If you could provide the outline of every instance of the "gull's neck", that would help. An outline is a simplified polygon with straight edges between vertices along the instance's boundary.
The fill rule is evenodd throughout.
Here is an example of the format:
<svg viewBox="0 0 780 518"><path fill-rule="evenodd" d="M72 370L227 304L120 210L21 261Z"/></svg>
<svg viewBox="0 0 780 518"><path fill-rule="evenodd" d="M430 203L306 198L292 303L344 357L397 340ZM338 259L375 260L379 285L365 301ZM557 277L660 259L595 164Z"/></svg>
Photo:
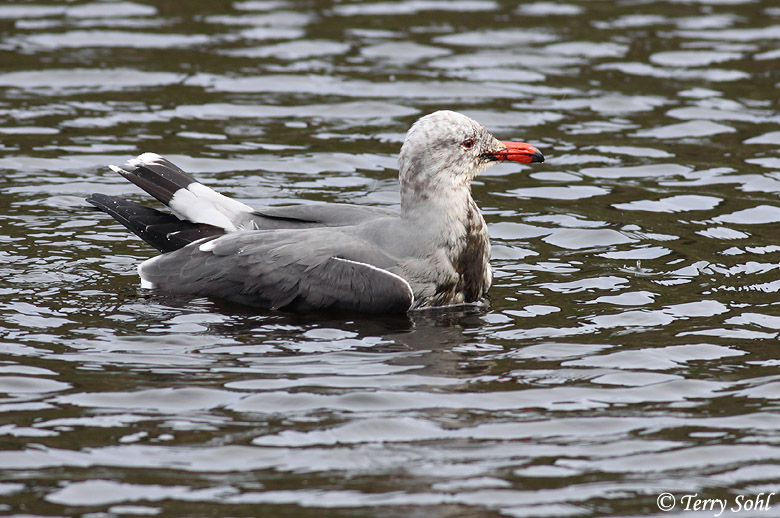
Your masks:
<svg viewBox="0 0 780 518"><path fill-rule="evenodd" d="M471 186L470 181L457 182L451 175L433 174L427 174L419 172L410 180L409 176L402 174L400 188L402 216L410 219L424 218L429 225L435 225L439 222L444 225L451 225L465 220L470 207L474 205L471 193Z"/></svg>
<svg viewBox="0 0 780 518"><path fill-rule="evenodd" d="M434 260L447 282L442 282L432 300L434 305L456 304L480 300L492 283L492 272L489 265L490 251L489 238L485 221L471 194L471 181L465 181L461 184L454 184L452 175L439 175L422 178L418 171L412 183L401 181L401 216L417 242L417 253Z"/></svg>

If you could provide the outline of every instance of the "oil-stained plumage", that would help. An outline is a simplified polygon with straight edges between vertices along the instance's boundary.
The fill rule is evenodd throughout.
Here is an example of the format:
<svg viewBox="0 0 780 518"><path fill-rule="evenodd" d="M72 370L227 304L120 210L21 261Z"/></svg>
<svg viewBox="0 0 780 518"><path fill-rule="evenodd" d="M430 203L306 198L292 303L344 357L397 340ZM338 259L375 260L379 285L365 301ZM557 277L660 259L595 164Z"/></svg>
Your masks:
<svg viewBox="0 0 780 518"><path fill-rule="evenodd" d="M114 170L169 207L173 215L102 194L93 194L87 201L104 211L163 253L139 265L142 286L173 293L208 296L266 309L333 310L378 313L399 313L414 309L476 302L484 298L492 282L489 238L485 221L471 194L471 180L498 161L543 162L545 157L531 144L498 141L480 123L454 111L437 111L418 120L408 132L399 155L401 211L347 204L315 204L254 208L213 191L158 154L145 153Z"/></svg>

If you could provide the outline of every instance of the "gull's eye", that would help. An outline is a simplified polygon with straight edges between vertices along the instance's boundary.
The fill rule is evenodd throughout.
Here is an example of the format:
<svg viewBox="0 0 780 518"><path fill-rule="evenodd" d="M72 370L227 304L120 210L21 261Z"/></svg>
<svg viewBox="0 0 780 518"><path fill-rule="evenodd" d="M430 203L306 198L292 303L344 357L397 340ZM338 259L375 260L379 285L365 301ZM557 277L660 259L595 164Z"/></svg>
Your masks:
<svg viewBox="0 0 780 518"><path fill-rule="evenodd" d="M465 139L461 144L461 146L465 149L469 149L473 148L474 144L474 143L473 139Z"/></svg>

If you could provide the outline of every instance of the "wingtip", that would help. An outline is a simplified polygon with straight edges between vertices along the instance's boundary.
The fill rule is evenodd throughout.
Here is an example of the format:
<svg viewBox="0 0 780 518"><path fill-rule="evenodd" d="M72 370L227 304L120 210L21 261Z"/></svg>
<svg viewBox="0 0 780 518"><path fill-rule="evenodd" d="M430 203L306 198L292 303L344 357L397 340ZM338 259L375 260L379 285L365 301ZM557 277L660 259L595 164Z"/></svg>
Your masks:
<svg viewBox="0 0 780 518"><path fill-rule="evenodd" d="M146 152L141 154L135 158L127 161L126 166L127 167L135 169L136 168L144 165L162 161L163 157L155 153L150 152Z"/></svg>
<svg viewBox="0 0 780 518"><path fill-rule="evenodd" d="M90 209L100 210L104 212L108 212L107 209L113 205L116 205L116 200L110 196L102 193L94 193L89 196L83 199L89 204L86 207Z"/></svg>
<svg viewBox="0 0 780 518"><path fill-rule="evenodd" d="M145 152L132 159L130 159L124 164L124 168L114 165L109 165L110 169L119 174L125 175L129 174L136 169L143 166L164 161L163 157L155 153L149 152Z"/></svg>

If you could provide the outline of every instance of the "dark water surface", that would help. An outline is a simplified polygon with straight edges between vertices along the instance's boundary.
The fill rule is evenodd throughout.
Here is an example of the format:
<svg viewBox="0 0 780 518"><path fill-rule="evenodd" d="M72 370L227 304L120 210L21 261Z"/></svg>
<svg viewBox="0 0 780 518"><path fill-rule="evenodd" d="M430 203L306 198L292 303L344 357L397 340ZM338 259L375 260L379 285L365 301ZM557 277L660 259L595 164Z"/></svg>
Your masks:
<svg viewBox="0 0 780 518"><path fill-rule="evenodd" d="M774 0L587 1L516 3L486 0L349 3L323 1L41 2L0 3L0 514L7 516L415 517L658 516L658 494L672 493L676 516L714 516L720 509L695 511L692 497L727 500L724 516L780 516L780 497L765 497L780 490L780 112L780 5ZM533 167L503 164L489 170L473 187L493 236L495 280L490 307L419 313L403 318L349 318L252 312L202 299L167 298L141 289L134 267L154 252L108 217L88 209L82 198L95 191L147 201L147 197L106 167L150 150L163 154L220 191L254 205L333 201L397 207L396 155L406 129L418 117L441 107L461 111L485 123L499 139L523 139L542 149L549 162Z"/></svg>

